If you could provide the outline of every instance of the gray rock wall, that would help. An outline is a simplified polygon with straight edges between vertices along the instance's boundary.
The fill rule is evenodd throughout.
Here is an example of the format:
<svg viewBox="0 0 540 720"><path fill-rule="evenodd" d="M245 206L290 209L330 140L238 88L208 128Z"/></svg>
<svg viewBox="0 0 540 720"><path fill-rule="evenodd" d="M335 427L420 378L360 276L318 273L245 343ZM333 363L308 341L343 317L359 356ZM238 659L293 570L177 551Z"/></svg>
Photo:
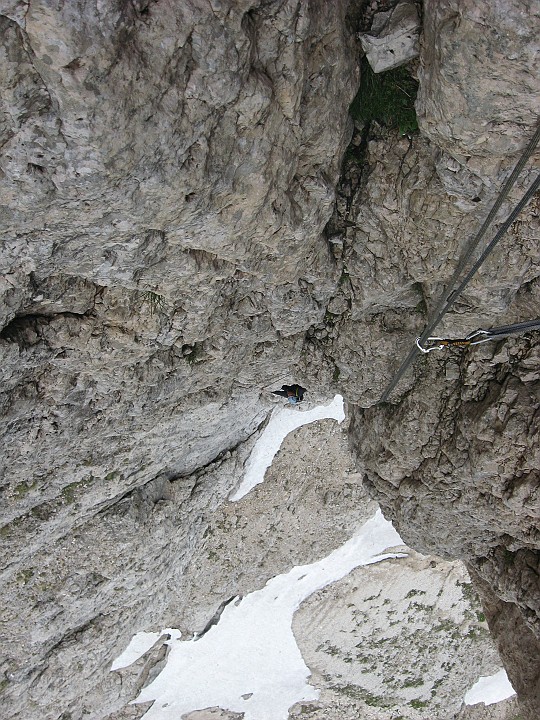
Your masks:
<svg viewBox="0 0 540 720"><path fill-rule="evenodd" d="M85 707L101 717L132 697L126 688L111 690L107 667L115 648L134 629L161 617L170 578L182 572L201 539L210 515L238 479L233 450L253 433L270 408L267 391L293 374L307 328L323 316L336 271L322 231L331 212L341 159L352 129L346 111L355 91L357 72L352 33L345 22L345 2L162 2L64 3L33 1L0 3L1 53L0 169L2 233L0 326L2 434L3 645L2 678L3 699L13 717L58 717L64 709L77 718ZM214 482L200 480L207 468L221 468Z"/></svg>
<svg viewBox="0 0 540 720"><path fill-rule="evenodd" d="M410 544L419 550L466 559L486 603L503 607L488 614L511 678L522 697L524 715L532 718L538 715L538 674L529 668L538 666L540 587L538 581L539 534L538 475L538 335L420 357L387 403L371 407L425 326L427 317L469 240L480 225L496 193L534 131L538 116L538 9L527 3L425 3L425 26L419 71L420 87L417 108L422 138L410 142L409 157L402 151L403 160L386 189L376 175L385 172L388 155L368 144L369 177L363 195L378 200L368 210L361 206L362 230L349 229L352 261L360 248L367 261L362 264L362 300L380 303L371 317L364 311L362 319L369 324L381 351L368 369L373 379L368 397L359 396L351 434L369 488ZM539 313L538 200L536 196L434 334L459 337L475 329L536 318ZM538 151L496 221L495 228L538 173ZM354 361L355 339L338 338ZM369 343L367 327L360 329L363 348ZM352 209L358 196L352 193Z"/></svg>
<svg viewBox="0 0 540 720"><path fill-rule="evenodd" d="M539 12L534 2L424 2L417 108L421 132L406 138L376 124L356 130L342 165L353 128L347 110L359 80L352 18L359 10L340 1L211 2L123 1L106 3L3 0L0 4L0 182L2 241L0 288L2 500L2 700L14 718L80 718L84 708L100 718L121 709L141 678L123 684L107 670L114 648L170 612L188 632L202 619L182 608L202 582L193 568L242 469L251 436L270 410L267 390L293 378L309 386L311 399L338 389L357 407L351 438L371 490L406 541L417 548L463 559L527 627L534 627L538 610L537 351L535 337L464 355L425 358L403 382L391 405L371 409L417 333L464 247L530 135L540 108L538 85ZM538 205L533 202L440 330L460 334L480 326L538 316ZM250 588L287 563L279 554L248 578ZM173 614L170 608L171 579L186 571L189 578ZM521 693L534 681L519 682L526 655L510 658ZM529 166L505 207L506 211L534 175Z"/></svg>

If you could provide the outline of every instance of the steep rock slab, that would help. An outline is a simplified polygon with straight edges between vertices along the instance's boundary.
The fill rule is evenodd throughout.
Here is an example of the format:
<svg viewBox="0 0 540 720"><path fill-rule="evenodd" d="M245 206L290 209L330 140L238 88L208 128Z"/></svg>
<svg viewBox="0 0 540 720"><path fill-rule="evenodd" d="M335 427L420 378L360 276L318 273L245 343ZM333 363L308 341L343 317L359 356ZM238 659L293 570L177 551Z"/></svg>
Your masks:
<svg viewBox="0 0 540 720"><path fill-rule="evenodd" d="M367 405L376 399L413 331L422 326L425 309L462 247L479 198L489 200L512 157L454 153L449 139L444 153L423 138L403 142L392 155L395 138L381 129L370 149L378 161L379 188L368 184L367 196L375 209L385 197L385 210L375 214L372 234L356 243L354 226L329 247L319 236L332 204L332 189L347 132L343 118L352 93L353 55L342 21L344 8L334 3L255 5L192 3L178 7L163 3L79 4L77 12L44 2L10 2L3 27L10 49L3 57L10 111L2 115L2 189L14 227L4 245L2 365L10 476L2 481L8 503L8 553L23 545L29 552L6 569L8 629L50 610L36 636L9 635L6 691L19 704L32 680L31 708L14 707L23 717L44 716L39 703L68 697L66 712L81 714L81 687L91 703L106 695L114 708L130 693L126 688L92 690L106 671L106 653L91 651L76 681L66 672L80 648L104 647L102 637L125 635L125 625L160 614L169 575L185 567L207 524L203 509L219 507L238 476L237 456L221 456L215 465L227 467L217 484L211 472L192 473L246 437L263 418L266 407L259 404L260 387L278 380L299 362L323 387L339 381L353 399ZM509 308L536 307L536 244L524 233L524 263L517 268L511 253L501 255L496 292L475 291L488 318ZM123 568L116 541L121 532L126 556L135 558L124 588L115 582ZM32 560L41 568L48 554L45 603ZM444 4L443 12L473 13L470 3ZM512 33L513 43L532 43L539 33ZM401 203L401 180L410 177L409 201ZM520 59L513 90L531 66ZM400 236L401 217L421 218ZM489 73L507 73L503 52ZM358 210L353 223L361 228L371 209ZM354 272L349 273L336 262L339 248ZM310 341L300 356L304 330L310 325ZM87 549L109 544L103 558ZM501 26L516 13L499 11ZM450 363L446 375L456 378L456 363ZM390 286L400 302L385 300ZM373 279L364 269L371 254ZM375 277L388 264L383 284ZM451 101L441 123L453 116ZM439 218L430 213L444 201ZM25 599L14 612L13 597ZM524 132L510 150L524 144ZM361 300L353 311L354 292ZM80 537L68 533L75 524Z"/></svg>
<svg viewBox="0 0 540 720"><path fill-rule="evenodd" d="M260 393L287 377L297 362L305 329L322 318L337 273L322 231L331 212L341 155L351 133L346 111L356 84L355 49L344 19L346 3L170 2L57 3L36 1L2 3L0 154L3 238L0 320L4 468L2 477L4 562L3 567L3 698L13 717L57 717L59 707L78 718L84 704L112 712L126 689L104 687L108 644L128 623L145 622L161 612L170 575L181 572L206 528L205 513L221 504L237 479L235 448L253 433L271 406ZM223 466L218 483L200 481L213 468Z"/></svg>
<svg viewBox="0 0 540 720"><path fill-rule="evenodd" d="M470 167L480 166L497 168L497 164L518 151L522 147L523 129L533 126L540 112L540 98L538 92L538 26L540 15L537 4L533 1L517 2L457 0L428 0L424 4L424 31L421 68L419 74L421 87L418 98L418 112L422 130L439 146Z"/></svg>
<svg viewBox="0 0 540 720"><path fill-rule="evenodd" d="M427 551L464 559L471 569L487 606L501 606L498 611L486 612L510 677L531 717L535 717L538 706L538 679L532 669L538 666L540 613L540 589L538 581L538 558L540 550L538 488L538 410L540 403L538 380L531 376L531 366L537 366L539 345L526 340L506 341L507 362L496 356L497 348L471 351L461 357L459 376L442 383L440 366L427 360L414 388L397 404L387 404L355 413L355 432L360 439L368 486L381 501L385 510L414 546ZM507 616L513 631L508 633L503 620L494 621ZM447 359L446 368L455 368L456 357Z"/></svg>
<svg viewBox="0 0 540 720"><path fill-rule="evenodd" d="M487 615L528 718L538 717L537 677L526 668L538 664L540 589L538 582L539 535L538 478L538 339L533 336L437 357L420 358L388 404L355 411L351 435L370 488L407 542L417 549L465 559L488 589L484 602L503 607ZM380 314L373 316L376 335L383 338L382 348L398 348L391 361L377 360L372 377L374 393L358 397L363 406L372 404L412 345L414 334L397 346L412 325L420 335L428 308L433 306L473 231L479 226L497 191L533 132L538 114L538 37L540 22L537 8L527 4L446 2L425 4L425 32L422 44L418 109L420 128L431 142L433 181L420 196L420 227L431 221L432 214L426 200L434 188L453 207L448 228L435 228L429 243L420 229L417 257L409 259L403 252L400 231L408 225L398 214L391 234L389 220L379 217L373 263L388 269L387 286L413 290L412 278L421 282L412 314L398 297L392 297L392 312L381 303ZM538 233L538 202L535 198L437 331L458 336L475 329L537 317L540 312L539 265L535 238ZM535 175L534 157L504 208L503 217ZM413 194L394 183L398 211ZM513 639L504 631L504 622L496 622L497 614L511 618ZM369 174L363 193L374 195L379 187ZM390 249L396 238L402 263L392 262ZM413 267L428 259L422 274ZM367 279L363 296L375 285ZM364 245L367 255L374 231ZM440 240L452 235L449 245ZM358 235L350 231L352 244Z"/></svg>
<svg viewBox="0 0 540 720"><path fill-rule="evenodd" d="M481 674L490 676L500 668L500 660L491 640L479 602L462 563L444 561L439 558L422 556L408 549L407 557L382 565L356 570L345 579L316 593L304 603L295 616L293 627L303 654L312 671L311 683L323 689L317 708L313 708L313 717L317 720L336 717L384 720L395 715L412 720L426 717L445 720L467 716L462 699ZM493 716L479 712L476 717L485 720ZM515 712L499 716L511 718Z"/></svg>

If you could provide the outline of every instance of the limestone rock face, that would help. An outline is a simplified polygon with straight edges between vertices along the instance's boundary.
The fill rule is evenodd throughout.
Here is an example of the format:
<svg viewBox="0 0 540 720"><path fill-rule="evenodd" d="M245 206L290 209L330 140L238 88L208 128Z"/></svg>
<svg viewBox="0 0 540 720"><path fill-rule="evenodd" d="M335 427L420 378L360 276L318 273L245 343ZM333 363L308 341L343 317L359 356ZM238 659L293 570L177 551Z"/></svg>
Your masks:
<svg viewBox="0 0 540 720"><path fill-rule="evenodd" d="M104 680L117 639L161 616L167 582L183 568L206 528L206 515L219 506L238 479L234 449L254 432L271 407L267 391L290 378L299 359L305 330L322 319L335 279L335 265L322 231L331 212L342 156L352 128L346 111L356 89L357 71L352 31L345 22L346 3L305 2L89 2L33 2L0 2L1 57L0 168L2 233L0 326L2 434L3 620L2 686L13 716L55 718L58 706L79 715L90 689ZM218 481L202 488L206 467L222 467ZM72 647L77 653L77 678L61 670L73 660ZM102 698L97 714L113 710Z"/></svg>
<svg viewBox="0 0 540 720"><path fill-rule="evenodd" d="M507 363L495 358L497 348L470 351L460 358L457 376L444 380L446 371L427 357L416 379L415 388L397 404L388 404L356 413L354 435L361 444L367 483L397 527L401 528L411 544L422 551L463 558L474 572L481 595L490 598L494 595L512 618L512 641L502 621L494 629L509 650L500 652L513 657L508 670L515 687L531 699L530 711L533 718L538 700L538 675L530 673L531 657L537 657L540 611L540 597L538 581L538 518L540 511L538 504L538 381L528 380L530 365L538 363L538 345L516 340L506 342ZM446 368L456 363L456 357L447 359ZM437 528L437 532L426 532L426 528ZM490 588L489 595L481 590L486 586Z"/></svg>
<svg viewBox="0 0 540 720"><path fill-rule="evenodd" d="M487 627L463 564L459 562L450 563L410 552L406 558L359 569L346 579L313 595L295 616L294 627L302 653L314 674L312 681L323 688L319 703L324 709L316 718L367 718L371 720L385 720L395 714L411 719L469 717L470 707L463 706L463 698L470 686L470 678L481 675L489 676L500 661L489 640ZM477 705L478 717L490 718L484 705ZM515 700L506 702L508 706L515 705ZM338 626L346 632L336 632Z"/></svg>
<svg viewBox="0 0 540 720"><path fill-rule="evenodd" d="M358 398L351 434L368 487L405 538L415 549L465 559L491 612L487 615L508 664L509 675L522 696L524 715L532 718L538 716L538 674L528 668L538 666L540 628L538 459L538 334L459 351L421 357L386 404L371 406L408 352L468 242L485 217L494 196L532 134L538 117L538 8L523 4L445 2L425 4L425 23L419 72L420 89L417 107L422 140L402 141L402 162L394 173L382 165L388 155L370 139L365 150L371 172L361 193L372 201L368 207L345 185L355 226L346 229L352 262L351 285L366 309L372 303L371 318L364 309L360 330L353 326L336 343L345 346L346 372L357 364L359 337L366 356L376 358L363 373L372 372L371 394ZM537 196L518 220L435 333L458 337L475 329L538 317L540 306L537 238L539 225ZM513 196L514 204L538 173L538 150L524 171ZM368 322L378 345L369 344ZM512 203L506 203L499 218L507 216ZM391 180L385 186L376 174L384 174ZM367 262L356 262L359 248ZM362 282L355 286L354 277L361 272Z"/></svg>
<svg viewBox="0 0 540 720"><path fill-rule="evenodd" d="M416 5L412 2L400 2L395 8L387 12L378 13L373 22L370 33L361 33L360 38L361 45L374 72L379 73L399 66L417 57L420 27L420 23Z"/></svg>
<svg viewBox="0 0 540 720"><path fill-rule="evenodd" d="M538 92L538 36L539 10L536 2L475 2L471 0L428 0L425 5L422 63L420 73L421 87L418 99L418 108L422 130L440 147L450 150L452 155L470 168L492 162L495 169L505 156L513 154L523 146L523 129L533 127L540 112L540 98Z"/></svg>
<svg viewBox="0 0 540 720"><path fill-rule="evenodd" d="M538 62L539 10L533 1L425 1L417 104L420 132L404 137L376 123L354 130L347 111L358 84L355 8L343 0L231 0L71 2L0 0L0 215L2 231L0 290L2 565L1 705L17 720L141 717L141 707L123 709L164 659L158 654L133 677L109 673L110 662L138 629L172 626L196 633L229 596L259 587L271 576L340 542L358 521L359 475L336 461L336 476L302 488L283 511L282 487L267 485L253 498L253 513L234 512L226 499L239 480L254 437L273 404L267 391L293 379L307 387L310 401L340 391L355 408L350 438L368 486L406 542L418 550L465 560L488 607L487 615L530 718L537 718L536 675L526 668L538 638L538 339L533 336L461 354L423 358L402 382L389 405L373 407L425 321L465 246L533 131L540 105ZM540 315L537 199L531 204L439 329L446 335ZM270 546L249 556L258 567L237 569L235 543L258 539ZM529 164L502 210L515 203L536 172ZM512 637L499 618L511 618Z"/></svg>

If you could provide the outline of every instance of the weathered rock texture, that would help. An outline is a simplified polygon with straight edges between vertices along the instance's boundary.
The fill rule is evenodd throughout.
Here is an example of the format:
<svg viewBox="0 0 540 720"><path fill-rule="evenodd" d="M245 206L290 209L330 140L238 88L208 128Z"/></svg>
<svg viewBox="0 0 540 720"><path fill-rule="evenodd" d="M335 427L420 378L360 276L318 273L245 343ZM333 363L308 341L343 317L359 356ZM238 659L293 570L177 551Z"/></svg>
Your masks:
<svg viewBox="0 0 540 720"><path fill-rule="evenodd" d="M507 361L493 362L497 347L467 353L456 366L454 357L447 360L446 369L460 367L456 378L446 378L444 368L426 358L423 376L417 376L415 387L398 403L356 413L355 431L361 439L368 486L381 502L384 509L412 545L422 551L463 558L491 590L485 595L479 583L479 592L487 601L502 603L504 620L493 625L496 635L501 635L501 645L510 648L501 655L513 657L507 668L514 685L524 698L531 694L531 718L538 706L538 623L540 607L539 569L538 502L538 382L527 378L538 365L538 345L531 348L527 341L506 342ZM436 528L436 532L426 532L426 528ZM441 387L441 375L445 380L445 387Z"/></svg>
<svg viewBox="0 0 540 720"><path fill-rule="evenodd" d="M317 593L305 603L295 617L294 628L302 653L313 672L312 683L323 688L317 718L365 718L369 720L383 720L396 715L412 720L428 717L434 720L457 717L467 691L480 675L490 676L500 661L489 640L487 626L463 564L459 562L451 563L410 552L407 558L357 569L345 579Z"/></svg>
<svg viewBox="0 0 540 720"><path fill-rule="evenodd" d="M0 286L2 454L2 703L12 717L24 720L113 716L133 696L134 686L108 674L108 663L133 632L161 622L173 606L183 628L193 633L219 595L217 584L199 612L185 610L184 603L204 582L193 570L194 557L219 550L204 531L232 521L224 499L238 480L251 436L272 407L266 390L292 378L325 396L337 388L358 407L352 436L371 489L411 546L465 559L499 601L534 631L538 608L537 350L534 338L444 359L429 357L401 384L394 404L369 411L416 334L467 241L531 133L539 111L538 66L539 9L534 1L427 0L420 58L419 134L403 138L375 124L357 132L341 166L353 127L346 111L357 87L356 8L344 0L154 1L71 2L0 0L0 182L2 243ZM445 332L538 316L537 206L532 206L445 322ZM244 581L251 587L287 565L280 553ZM508 655L517 685L533 712L533 696L519 679L521 659ZM190 567L181 596L171 607L170 591ZM530 166L506 207L533 176ZM321 543L338 541L332 531ZM356 521L351 511L343 531Z"/></svg>
<svg viewBox="0 0 540 720"><path fill-rule="evenodd" d="M442 719L511 720L515 714L515 698L503 703L495 717L482 705L471 708L463 705L463 696L481 674L490 675L499 669L501 661L489 635L484 615L463 563L422 556L401 546L397 548L405 557L359 568L341 581L314 594L295 615L293 627L301 652L312 673L310 681L321 692L318 701L298 703L290 709L290 718L310 716L314 720L354 719L387 720L389 715L415 720L426 717ZM329 420L301 428L287 437L263 482L239 502L226 505L213 514L203 543L184 572L169 591L173 601L164 619L181 620L183 630L210 631L226 601L235 601L235 593L246 594L258 583L258 577L302 563L313 555L318 559L340 544L373 515L376 506L363 489L348 451L346 430ZM124 692L129 688L133 695L159 668L159 649L164 650L162 635L148 656L119 671ZM235 716L215 708L207 715L204 710L194 711L192 720L228 720ZM319 512L322 518L315 524L312 519ZM227 653L227 648L216 648L216 653ZM148 706L137 706L142 714Z"/></svg>
<svg viewBox="0 0 540 720"><path fill-rule="evenodd" d="M419 44L420 22L417 7L414 2L400 2L396 7L387 12L381 12L376 14L369 33L361 33L360 42L373 71L377 73L397 67L417 57L419 50Z"/></svg>
<svg viewBox="0 0 540 720"><path fill-rule="evenodd" d="M388 404L355 411L352 435L370 489L408 542L418 550L466 559L490 612L488 617L527 717L538 716L540 638L538 416L540 401L538 336L533 336L420 358ZM358 400L365 407L382 392L378 379L388 382L426 322L426 308L432 308L471 235L480 224L495 193L534 130L539 113L538 70L538 8L529 3L425 3L425 20L418 103L421 139L403 143L401 166L392 173L389 189L375 175L388 176L383 140L367 142L367 156L371 174L362 192L373 204L366 210L359 195L349 194L348 206L360 231L350 227L351 280L359 272L356 258L360 249L366 261L360 265L363 306L372 304L374 333L386 330L376 360L382 372L373 374L372 395ZM539 217L537 196L437 330L439 334L460 335L475 329L538 317L540 306L538 239ZM520 186L525 189L538 171L538 152L523 174ZM408 331L407 343L400 344L392 358L389 352L405 326ZM337 343L345 343L351 359L359 342L341 336ZM368 315L363 311L362 340L366 341ZM514 203L523 190L514 191Z"/></svg>
<svg viewBox="0 0 540 720"><path fill-rule="evenodd" d="M268 412L267 386L288 379L299 359L305 330L323 318L337 273L323 231L332 207L342 155L351 133L347 111L357 80L356 58L343 2L158 2L64 3L33 1L0 3L2 104L0 148L3 241L1 291L3 506L3 700L14 717L58 718L58 707L76 717L96 704L91 689L104 680L118 638L161 617L168 582L180 574L207 527L207 516L222 503L240 474L227 454L252 433ZM202 480L208 465L221 468L216 481ZM100 717L112 709L102 698L93 712ZM76 648L78 676L63 670L73 662Z"/></svg>

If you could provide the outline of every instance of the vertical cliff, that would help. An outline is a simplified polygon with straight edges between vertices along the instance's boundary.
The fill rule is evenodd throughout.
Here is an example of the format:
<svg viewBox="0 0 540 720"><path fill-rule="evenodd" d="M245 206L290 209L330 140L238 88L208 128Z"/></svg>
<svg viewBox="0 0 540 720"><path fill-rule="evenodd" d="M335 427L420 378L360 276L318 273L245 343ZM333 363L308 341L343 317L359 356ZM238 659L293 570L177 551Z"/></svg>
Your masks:
<svg viewBox="0 0 540 720"><path fill-rule="evenodd" d="M132 629L161 618L171 578L182 573L216 509L236 482L235 451L268 415L268 386L287 379L298 363L306 330L323 317L336 272L323 231L331 210L342 157L352 127L346 111L355 91L357 72L353 33L345 21L346 3L305 2L57 2L36 0L0 3L2 102L0 148L3 242L1 279L2 473L3 700L22 717L56 717L56 707L82 706L84 696L107 681L111 655ZM79 673L75 683L63 670L76 661Z"/></svg>
<svg viewBox="0 0 540 720"><path fill-rule="evenodd" d="M445 351L420 357L386 403L365 407L382 394L383 382L371 384L369 397L358 397L352 436L368 486L405 537L416 549L465 560L485 602L491 626L530 718L538 714L540 586L538 580L539 537L538 470L538 335L534 333L524 337L489 343L475 348ZM363 321L385 331L375 352L381 371L377 376L387 384L426 323L454 269L536 127L539 110L538 77L538 9L529 3L425 3L424 32L419 71L420 88L417 103L420 138L402 143L401 160L383 193L376 174L389 175L384 140L370 140L367 149L370 173L366 188L352 198L357 229L351 229L351 257L362 276ZM457 338L480 327L489 327L536 318L539 310L538 199L536 195L434 333ZM498 217L482 248L538 173L538 155L536 151ZM349 358L357 343L346 339ZM404 324L407 328L407 342L401 341ZM363 202L369 198L373 202L367 211Z"/></svg>
<svg viewBox="0 0 540 720"><path fill-rule="evenodd" d="M421 358L386 405L376 404L502 184L534 129L540 110L538 83L539 10L533 1L425 0L419 59L406 70L420 81L416 105L419 129L403 132L382 121L353 121L348 111L359 85L360 50L356 34L385 3L309 0L132 0L57 2L50 0L2 0L0 4L0 171L2 243L0 282L2 568L2 702L17 719L111 717L133 698L134 686L109 673L110 661L136 628L173 624L192 634L232 587L212 568L213 532L244 521L232 518L226 499L239 480L255 434L273 407L268 391L291 379L304 383L312 400L340 391L352 407L351 441L368 487L408 544L418 550L467 561L514 683L533 718L537 703L538 611L538 347L535 335L464 352ZM539 315L538 199L531 204L439 330L457 334ZM274 549L288 527L293 539L243 578L230 571L247 593L294 562L306 562L343 540L358 520L359 479L340 485L350 460L341 446L335 477L323 470L312 496L295 495L277 533L272 512L260 532ZM506 212L537 172L533 158L502 209ZM315 542L289 523L297 509L318 538ZM274 509L283 503L278 485L264 501ZM334 511L323 490L325 479L336 486ZM198 610L189 601L207 592Z"/></svg>

